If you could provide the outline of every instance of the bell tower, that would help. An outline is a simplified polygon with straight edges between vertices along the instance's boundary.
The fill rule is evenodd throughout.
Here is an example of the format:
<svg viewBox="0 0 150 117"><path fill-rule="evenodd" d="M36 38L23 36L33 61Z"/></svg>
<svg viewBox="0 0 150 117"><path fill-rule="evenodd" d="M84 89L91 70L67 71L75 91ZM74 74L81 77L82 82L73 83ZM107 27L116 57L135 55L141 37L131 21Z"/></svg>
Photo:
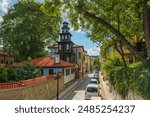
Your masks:
<svg viewBox="0 0 150 117"><path fill-rule="evenodd" d="M60 55L60 59L61 59L68 62L74 63L75 62L74 59L75 61L74 56L75 58L74 54L75 55L73 52L73 44L74 44L71 40L72 35L71 34L69 31L70 31L70 28L68 27L69 23L67 22L63 22L63 24L61 28L61 33L59 33L60 37L58 43L58 52Z"/></svg>

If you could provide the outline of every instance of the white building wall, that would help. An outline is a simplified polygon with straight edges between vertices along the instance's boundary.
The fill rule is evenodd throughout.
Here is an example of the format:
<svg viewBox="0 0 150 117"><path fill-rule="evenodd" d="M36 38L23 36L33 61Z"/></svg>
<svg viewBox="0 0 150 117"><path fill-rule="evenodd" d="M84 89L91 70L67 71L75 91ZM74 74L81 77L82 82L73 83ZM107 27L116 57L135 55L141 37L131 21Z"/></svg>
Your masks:
<svg viewBox="0 0 150 117"><path fill-rule="evenodd" d="M75 73L73 74L69 74L71 75L64 76L64 84L65 84L73 80L74 78L75 80Z"/></svg>
<svg viewBox="0 0 150 117"><path fill-rule="evenodd" d="M65 84L73 80L74 78L75 80L75 71L72 75L71 72L71 68L67 68L65 69L64 70L64 84ZM66 69L70 69L70 74L68 75L66 75Z"/></svg>

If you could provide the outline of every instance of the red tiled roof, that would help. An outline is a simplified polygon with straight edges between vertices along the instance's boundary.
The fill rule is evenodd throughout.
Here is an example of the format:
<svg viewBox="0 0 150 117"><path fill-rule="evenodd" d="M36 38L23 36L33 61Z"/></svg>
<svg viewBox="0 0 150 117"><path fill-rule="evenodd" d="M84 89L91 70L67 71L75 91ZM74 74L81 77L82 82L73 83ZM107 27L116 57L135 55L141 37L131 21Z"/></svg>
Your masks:
<svg viewBox="0 0 150 117"><path fill-rule="evenodd" d="M0 50L0 55L4 56L8 54L6 53L2 50Z"/></svg>
<svg viewBox="0 0 150 117"><path fill-rule="evenodd" d="M29 64L33 65L37 67L75 67L75 64L70 63L62 60L59 61L61 62L57 64L56 62L55 64L55 58L50 56L45 56L43 57L42 57L30 60ZM22 66L23 64L23 62L19 63L15 65L12 66Z"/></svg>

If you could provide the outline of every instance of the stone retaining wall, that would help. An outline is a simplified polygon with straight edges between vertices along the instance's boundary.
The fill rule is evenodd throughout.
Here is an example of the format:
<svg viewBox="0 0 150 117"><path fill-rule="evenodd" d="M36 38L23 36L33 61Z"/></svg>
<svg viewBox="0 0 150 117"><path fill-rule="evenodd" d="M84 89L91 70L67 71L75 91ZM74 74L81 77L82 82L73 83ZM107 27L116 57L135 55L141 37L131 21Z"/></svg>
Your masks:
<svg viewBox="0 0 150 117"><path fill-rule="evenodd" d="M46 100L51 99L56 96L57 90L57 80L56 82L55 78L51 78L53 79L49 79L45 81L42 81L38 83L27 86L15 88L0 90L0 99L3 100ZM60 80L59 78L59 92L61 92L64 88L64 76L61 76Z"/></svg>
<svg viewBox="0 0 150 117"><path fill-rule="evenodd" d="M109 83L110 91L110 93L111 91L113 95L115 100L142 100L144 99L138 95L134 92L130 90L129 91L127 97L124 99L120 96L122 95L119 95L114 89L112 85L111 87Z"/></svg>

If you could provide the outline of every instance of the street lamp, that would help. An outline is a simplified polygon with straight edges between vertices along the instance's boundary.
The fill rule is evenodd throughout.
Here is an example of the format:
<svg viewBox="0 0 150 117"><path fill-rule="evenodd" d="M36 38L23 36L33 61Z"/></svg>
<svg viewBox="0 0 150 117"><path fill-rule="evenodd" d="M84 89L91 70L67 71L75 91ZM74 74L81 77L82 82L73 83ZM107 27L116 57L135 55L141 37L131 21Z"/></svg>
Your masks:
<svg viewBox="0 0 150 117"><path fill-rule="evenodd" d="M59 72L58 72L55 79L57 82L57 98L55 99L59 100L59 79L61 78Z"/></svg>

